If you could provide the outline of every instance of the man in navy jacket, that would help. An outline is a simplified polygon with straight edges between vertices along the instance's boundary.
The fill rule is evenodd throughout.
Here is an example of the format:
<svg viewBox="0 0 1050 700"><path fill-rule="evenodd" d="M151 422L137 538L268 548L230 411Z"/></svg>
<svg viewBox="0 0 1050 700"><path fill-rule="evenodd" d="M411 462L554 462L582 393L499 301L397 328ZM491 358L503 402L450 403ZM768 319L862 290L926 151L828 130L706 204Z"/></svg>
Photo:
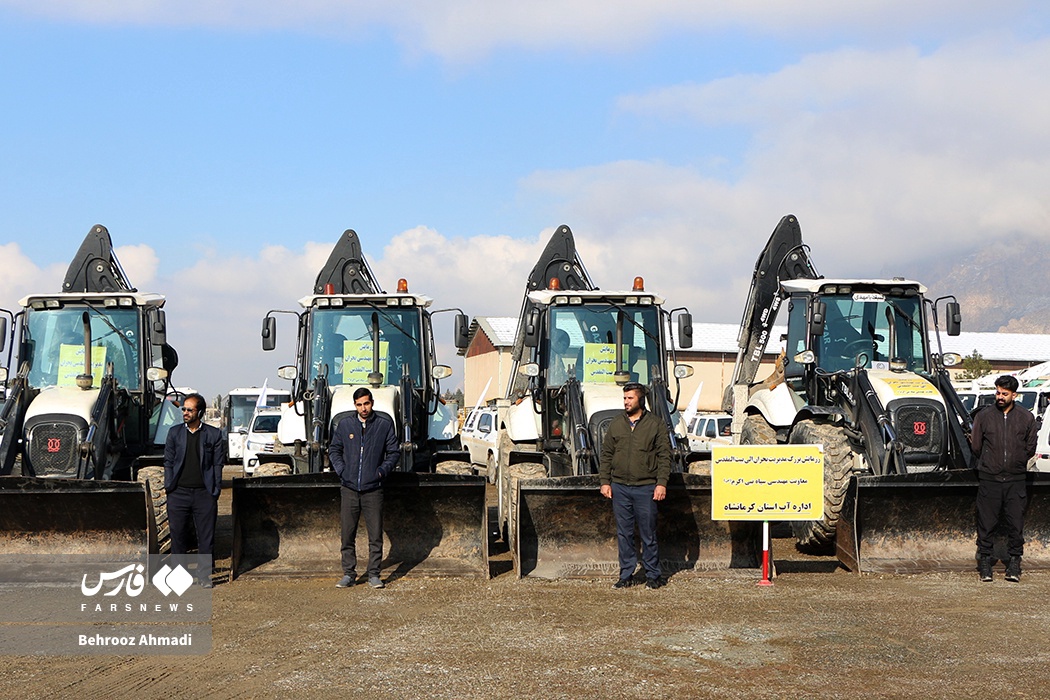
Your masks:
<svg viewBox="0 0 1050 700"><path fill-rule="evenodd" d="M353 395L357 416L344 418L335 428L329 448L329 458L341 481L341 562L344 575L336 586L342 588L352 586L356 579L356 537L359 520L363 514L369 539L368 582L374 588L384 588L380 577L383 545L382 536L383 482L396 465L400 455L394 425L391 419L373 411L373 398L369 389L363 387L356 390Z"/></svg>
<svg viewBox="0 0 1050 700"><path fill-rule="evenodd" d="M197 575L205 587L211 587L211 571L215 529L217 521L217 503L221 489L222 471L225 461L225 442L221 430L202 421L206 406L204 397L195 393L187 396L182 405L183 424L172 427L167 436L164 455L165 485L172 554L183 555L188 553L195 529L200 561Z"/></svg>

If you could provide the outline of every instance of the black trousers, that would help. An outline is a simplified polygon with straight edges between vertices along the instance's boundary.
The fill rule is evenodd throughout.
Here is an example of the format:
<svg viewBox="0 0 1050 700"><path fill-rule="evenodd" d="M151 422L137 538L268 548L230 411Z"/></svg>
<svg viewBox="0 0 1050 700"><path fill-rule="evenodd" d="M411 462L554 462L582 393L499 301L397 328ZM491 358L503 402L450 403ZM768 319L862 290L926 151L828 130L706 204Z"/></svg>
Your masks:
<svg viewBox="0 0 1050 700"><path fill-rule="evenodd" d="M1023 555L1023 522L1026 503L1026 480L1002 482L982 479L979 482L976 507L977 523L977 556L991 556L993 552L993 536L1000 524L1007 535L1007 551L1010 557L1019 557Z"/></svg>
<svg viewBox="0 0 1050 700"><path fill-rule="evenodd" d="M214 539L217 520L217 500L206 488L178 487L167 493L167 510L171 541L171 552L175 555L186 555L192 546L195 532L200 563L198 571L201 576L210 575L211 563L214 547Z"/></svg>
<svg viewBox="0 0 1050 700"><path fill-rule="evenodd" d="M345 575L356 576L357 555L356 550L356 539L359 522L363 516L368 536L368 554L367 575L380 577L382 566L383 532L383 489L379 488L365 492L359 492L341 485L341 564Z"/></svg>

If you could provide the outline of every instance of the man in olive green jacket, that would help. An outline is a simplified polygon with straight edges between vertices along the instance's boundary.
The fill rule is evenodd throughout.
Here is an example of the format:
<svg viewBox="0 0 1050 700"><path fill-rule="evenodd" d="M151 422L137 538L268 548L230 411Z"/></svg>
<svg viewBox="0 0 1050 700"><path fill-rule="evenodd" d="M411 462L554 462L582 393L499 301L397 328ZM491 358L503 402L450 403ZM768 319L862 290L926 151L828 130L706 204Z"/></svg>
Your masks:
<svg viewBox="0 0 1050 700"><path fill-rule="evenodd" d="M602 495L611 499L616 520L620 576L613 588L625 588L633 585L633 577L637 562L634 534L636 524L641 542L647 589L656 589L663 585L656 537L657 503L666 498L666 488L671 466L671 448L666 426L655 416L643 408L646 392L644 385L633 382L624 386L624 414L612 420L602 444L599 471Z"/></svg>

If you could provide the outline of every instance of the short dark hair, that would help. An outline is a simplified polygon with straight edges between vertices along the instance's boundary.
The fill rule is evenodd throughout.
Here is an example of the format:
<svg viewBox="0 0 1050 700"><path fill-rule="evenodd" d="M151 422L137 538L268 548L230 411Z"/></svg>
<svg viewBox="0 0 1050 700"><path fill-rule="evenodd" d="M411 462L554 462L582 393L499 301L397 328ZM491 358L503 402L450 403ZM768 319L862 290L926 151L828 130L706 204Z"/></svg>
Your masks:
<svg viewBox="0 0 1050 700"><path fill-rule="evenodd" d="M205 398L197 392L186 395L183 401L184 406L188 400L193 399L195 400L198 411L202 413L206 410L207 406Z"/></svg>
<svg viewBox="0 0 1050 700"><path fill-rule="evenodd" d="M1012 375L1002 375L995 380L994 385L997 387L1006 389L1012 392L1017 392L1019 387L1019 383L1016 377Z"/></svg>
<svg viewBox="0 0 1050 700"><path fill-rule="evenodd" d="M374 402L373 396L371 392L367 387L361 387L354 391L353 398L355 402L359 399L363 397L367 397Z"/></svg>
<svg viewBox="0 0 1050 700"><path fill-rule="evenodd" d="M641 397L644 398L647 396L647 391L646 386L638 382L628 382L623 386L623 390L626 394L627 391L634 391L638 392Z"/></svg>

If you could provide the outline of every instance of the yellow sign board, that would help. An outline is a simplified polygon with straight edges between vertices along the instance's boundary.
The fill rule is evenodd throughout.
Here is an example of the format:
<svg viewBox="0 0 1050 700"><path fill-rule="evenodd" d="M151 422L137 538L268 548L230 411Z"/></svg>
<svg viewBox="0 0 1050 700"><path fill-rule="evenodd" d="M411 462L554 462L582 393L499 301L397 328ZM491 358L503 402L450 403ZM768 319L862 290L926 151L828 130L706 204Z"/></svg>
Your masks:
<svg viewBox="0 0 1050 700"><path fill-rule="evenodd" d="M915 376L910 377L879 378L893 391L895 397L924 397L939 398L940 394L932 384L923 378Z"/></svg>
<svg viewBox="0 0 1050 700"><path fill-rule="evenodd" d="M373 344L371 340L359 341L346 340L343 344L342 371L342 384L368 384L368 375L373 371ZM387 365L388 341L379 341L379 372L383 374L385 379L389 381L387 374Z"/></svg>
<svg viewBox="0 0 1050 700"><path fill-rule="evenodd" d="M773 520L777 521L816 520L823 517L823 495L824 459L822 445L750 445L716 446L712 447L712 520Z"/></svg>
<svg viewBox="0 0 1050 700"><path fill-rule="evenodd" d="M84 345L60 344L59 369L57 380L57 386L76 386L76 377L84 372ZM99 387L104 370L107 347L103 346L94 346L92 350L92 364L91 371L93 379L93 387Z"/></svg>
<svg viewBox="0 0 1050 700"><path fill-rule="evenodd" d="M583 360L584 364L583 371L583 383L611 383L615 381L616 361L615 343L585 343ZM626 359L630 350L625 344L622 349L622 357Z"/></svg>

